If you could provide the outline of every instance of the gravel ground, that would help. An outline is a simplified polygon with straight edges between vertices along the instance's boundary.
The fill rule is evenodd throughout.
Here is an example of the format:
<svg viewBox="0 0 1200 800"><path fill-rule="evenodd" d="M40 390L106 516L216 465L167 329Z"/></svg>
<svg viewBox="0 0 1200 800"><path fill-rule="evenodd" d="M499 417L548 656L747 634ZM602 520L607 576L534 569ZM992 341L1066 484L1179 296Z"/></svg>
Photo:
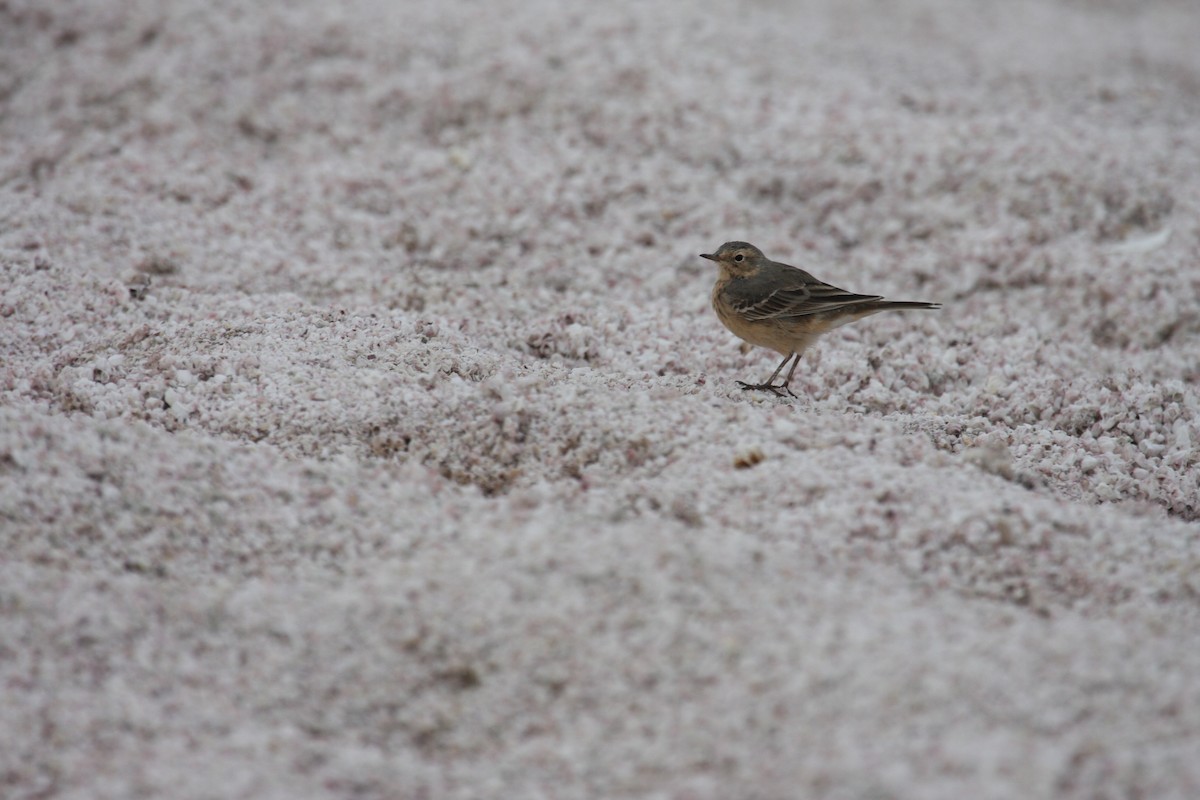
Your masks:
<svg viewBox="0 0 1200 800"><path fill-rule="evenodd" d="M0 0L0 794L6 798L1099 798L1200 796L1200 55L1200 12L1192 1L950 0L565 4L554 2L44 2ZM800 364L796 400L741 393L734 381L764 379L779 357L740 345L707 305L715 269L696 255L738 238L849 290L944 303L943 311L880 315L828 335Z"/></svg>

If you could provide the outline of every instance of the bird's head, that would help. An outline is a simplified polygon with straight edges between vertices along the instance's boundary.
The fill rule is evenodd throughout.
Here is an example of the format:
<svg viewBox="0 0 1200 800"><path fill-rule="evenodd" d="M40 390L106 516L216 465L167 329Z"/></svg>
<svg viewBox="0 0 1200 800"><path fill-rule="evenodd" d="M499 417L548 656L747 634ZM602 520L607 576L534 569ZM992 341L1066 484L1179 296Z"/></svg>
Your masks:
<svg viewBox="0 0 1200 800"><path fill-rule="evenodd" d="M725 271L726 270L734 275L747 275L754 272L762 261L766 260L764 254L756 247L748 243L739 241L732 241L724 243L715 253L707 254L701 254L701 257L714 261Z"/></svg>

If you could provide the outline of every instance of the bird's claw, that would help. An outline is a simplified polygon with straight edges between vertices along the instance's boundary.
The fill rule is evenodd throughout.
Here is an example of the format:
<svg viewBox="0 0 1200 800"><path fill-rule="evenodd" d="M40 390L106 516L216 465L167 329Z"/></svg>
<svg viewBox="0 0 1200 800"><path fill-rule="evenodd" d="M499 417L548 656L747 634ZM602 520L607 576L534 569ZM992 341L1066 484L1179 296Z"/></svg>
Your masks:
<svg viewBox="0 0 1200 800"><path fill-rule="evenodd" d="M786 384L777 385L765 383L759 384L750 384L740 381L736 381L743 391L749 390L766 391L780 397L787 395L798 399L798 396L794 394Z"/></svg>

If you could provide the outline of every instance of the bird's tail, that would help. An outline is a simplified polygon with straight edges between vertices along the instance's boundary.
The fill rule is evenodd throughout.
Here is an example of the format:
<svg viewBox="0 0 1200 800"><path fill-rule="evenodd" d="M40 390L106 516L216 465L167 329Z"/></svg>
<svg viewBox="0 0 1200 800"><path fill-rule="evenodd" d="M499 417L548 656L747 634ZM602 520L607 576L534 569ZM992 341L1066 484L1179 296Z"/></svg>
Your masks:
<svg viewBox="0 0 1200 800"><path fill-rule="evenodd" d="M943 306L939 303L919 301L897 301L881 300L874 302L863 304L862 308L869 313L888 310L920 309L937 310Z"/></svg>
<svg viewBox="0 0 1200 800"><path fill-rule="evenodd" d="M848 323L883 311L894 310L920 309L933 310L940 309L942 304L922 301L892 301L879 299L854 304L846 306L841 314L832 315L830 328L835 328Z"/></svg>

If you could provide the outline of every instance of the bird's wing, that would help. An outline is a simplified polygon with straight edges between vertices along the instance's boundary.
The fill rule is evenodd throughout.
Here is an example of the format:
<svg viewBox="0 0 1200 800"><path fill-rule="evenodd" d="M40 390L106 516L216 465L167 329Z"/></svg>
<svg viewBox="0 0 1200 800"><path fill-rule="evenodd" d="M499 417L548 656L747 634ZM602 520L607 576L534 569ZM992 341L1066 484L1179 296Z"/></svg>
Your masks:
<svg viewBox="0 0 1200 800"><path fill-rule="evenodd" d="M784 319L812 315L856 305L881 300L881 296L854 294L820 281L799 270L794 270L799 274L781 282L777 275L765 280L749 280L742 282L732 282L726 291L728 300L735 311L743 317L753 320Z"/></svg>

